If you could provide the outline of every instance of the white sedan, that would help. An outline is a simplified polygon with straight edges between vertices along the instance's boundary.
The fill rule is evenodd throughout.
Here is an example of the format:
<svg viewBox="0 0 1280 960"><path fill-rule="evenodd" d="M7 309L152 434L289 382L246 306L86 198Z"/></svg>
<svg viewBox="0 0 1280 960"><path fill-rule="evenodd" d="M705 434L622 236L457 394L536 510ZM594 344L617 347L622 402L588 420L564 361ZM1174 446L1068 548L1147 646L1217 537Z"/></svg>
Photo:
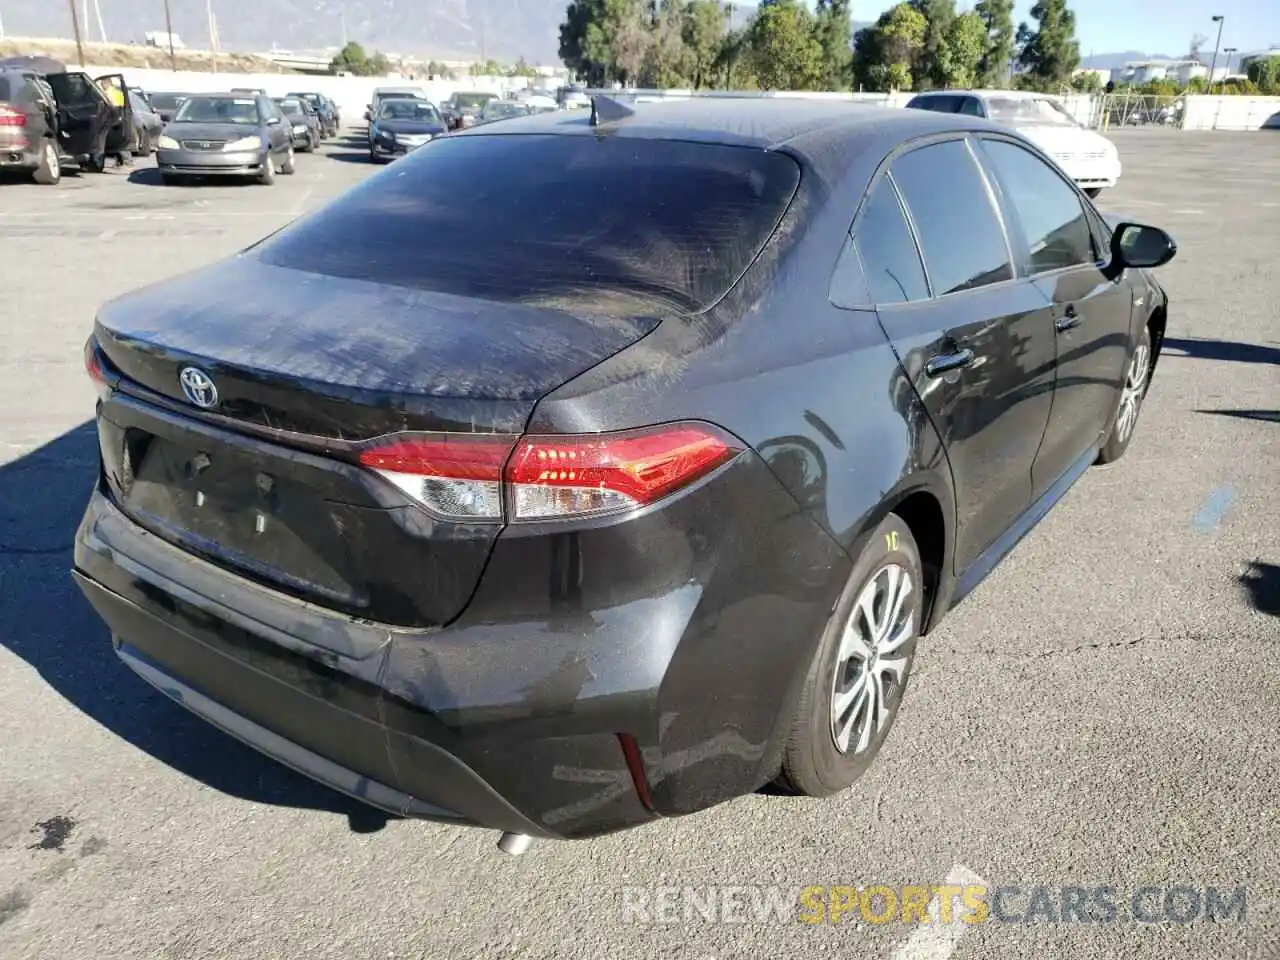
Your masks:
<svg viewBox="0 0 1280 960"><path fill-rule="evenodd" d="M971 90L947 90L919 94L907 103L907 107L950 113L960 113L983 117L1012 128L1029 139L1048 155L1091 197L1095 197L1105 188L1115 186L1121 173L1121 163L1114 143L1080 124L1058 98L1044 94L1019 91Z"/></svg>

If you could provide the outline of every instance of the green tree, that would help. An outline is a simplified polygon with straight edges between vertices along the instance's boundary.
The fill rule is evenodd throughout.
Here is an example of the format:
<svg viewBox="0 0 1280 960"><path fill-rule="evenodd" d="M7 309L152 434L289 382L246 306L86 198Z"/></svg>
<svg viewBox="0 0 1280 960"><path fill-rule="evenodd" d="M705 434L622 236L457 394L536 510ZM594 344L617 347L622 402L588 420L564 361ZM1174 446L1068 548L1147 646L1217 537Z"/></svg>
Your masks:
<svg viewBox="0 0 1280 960"><path fill-rule="evenodd" d="M809 90L820 84L822 64L822 49L816 37L814 16L797 0L763 0L747 31L748 54L755 77L761 88L767 90Z"/></svg>
<svg viewBox="0 0 1280 960"><path fill-rule="evenodd" d="M923 90L932 87L946 87L948 83L950 56L948 44L952 23L956 17L955 0L911 0L912 5L925 19L926 27L923 45L919 60L916 80Z"/></svg>
<svg viewBox="0 0 1280 960"><path fill-rule="evenodd" d="M1018 60L1025 72L1021 79L1023 83L1039 90L1056 90L1069 83L1073 73L1080 63L1079 45L1075 37L1075 17L1065 0L1037 0L1030 12L1037 25L1034 30L1025 22L1019 26L1016 40L1019 47Z"/></svg>
<svg viewBox="0 0 1280 960"><path fill-rule="evenodd" d="M614 82L633 83L638 80L648 54L653 26L652 10L647 0L572 0L566 11L566 20L561 24L559 50L561 59L570 70L593 85L603 85Z"/></svg>
<svg viewBox="0 0 1280 960"><path fill-rule="evenodd" d="M432 60L427 64L426 69L429 76L437 79L450 80L455 79L455 75L453 71L443 63Z"/></svg>
<svg viewBox="0 0 1280 960"><path fill-rule="evenodd" d="M821 85L828 90L847 90L852 82L852 25L849 0L817 0L815 30L821 50Z"/></svg>
<svg viewBox="0 0 1280 960"><path fill-rule="evenodd" d="M987 40L986 24L975 11L968 11L952 19L944 44L946 56L943 62L945 86L953 88L968 88L976 86L981 63Z"/></svg>
<svg viewBox="0 0 1280 960"><path fill-rule="evenodd" d="M1099 93L1103 87L1100 75L1093 72L1084 72L1073 76L1070 82L1070 86L1073 91L1086 94Z"/></svg>
<svg viewBox="0 0 1280 960"><path fill-rule="evenodd" d="M592 26L604 16L604 0L573 0L567 6L566 17L559 30L559 56L567 68L580 79L586 80L591 86L601 86L605 83L608 66L607 62L594 60L588 53L588 34Z"/></svg>
<svg viewBox="0 0 1280 960"><path fill-rule="evenodd" d="M871 91L884 92L895 89L911 89L921 56L928 25L923 15L911 3L903 2L883 13L873 26L858 31L854 40L854 70L856 87Z"/></svg>
<svg viewBox="0 0 1280 960"><path fill-rule="evenodd" d="M692 84L696 89L712 85L726 38L728 15L727 9L715 0L691 0L684 7L682 37L689 54L688 67Z"/></svg>
<svg viewBox="0 0 1280 960"><path fill-rule="evenodd" d="M979 63L977 85L986 88L998 88L1006 83L1015 52L1015 31L1013 18L1014 0L978 0L973 10L983 21L986 32L986 43Z"/></svg>
<svg viewBox="0 0 1280 960"><path fill-rule="evenodd" d="M693 64L689 49L684 40L685 11L682 0L658 0L653 20L653 29L640 76L642 86L664 88L682 88L690 85Z"/></svg>
<svg viewBox="0 0 1280 960"><path fill-rule="evenodd" d="M361 76L374 76L385 74L389 67L387 59L379 52L370 57L359 43L353 41L346 44L334 57L329 67L333 73L348 73Z"/></svg>
<svg viewBox="0 0 1280 960"><path fill-rule="evenodd" d="M1247 78L1261 93L1268 94L1280 90L1280 57L1273 56L1255 58L1249 62L1246 72Z"/></svg>

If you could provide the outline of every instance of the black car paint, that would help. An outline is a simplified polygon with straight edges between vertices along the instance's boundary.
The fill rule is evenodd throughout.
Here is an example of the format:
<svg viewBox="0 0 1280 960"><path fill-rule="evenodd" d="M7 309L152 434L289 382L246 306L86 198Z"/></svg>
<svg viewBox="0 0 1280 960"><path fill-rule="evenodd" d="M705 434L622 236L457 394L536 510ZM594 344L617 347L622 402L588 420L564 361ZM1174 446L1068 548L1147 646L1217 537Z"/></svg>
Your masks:
<svg viewBox="0 0 1280 960"><path fill-rule="evenodd" d="M627 330L548 318L552 341L514 346L504 337L456 338L445 353L424 327L411 355L399 317L448 307L439 299L311 275L259 286L268 300L230 302L268 269L242 258L120 300L103 311L95 334L118 389L99 409L105 468L76 540L76 577L136 669L157 670L170 695L281 760L376 804L426 817L460 818L539 836L590 836L704 808L757 788L777 774L781 743L816 642L853 563L880 519L897 510L916 528L930 582L930 628L992 569L1092 462L1108 423L1078 425L1062 410L1063 467L1036 494L1034 450L1050 419L1058 364L1080 362L1082 374L1115 377L1116 337L1129 347L1143 322L1163 332L1164 292L1111 331L1083 327L1058 341L1030 334L1031 350L1007 359L995 354L1021 326L1045 328L1057 301L1088 304L1099 285L1022 281L894 310L836 307L827 294L860 200L888 156L936 137L1009 134L970 118L922 113L843 119L828 108L785 105L763 125L731 119L687 128L678 104L607 131L590 130L585 117L519 119L460 137L557 131L570 135L679 136L789 151L805 167L800 190L769 245L735 287L705 313ZM179 549L125 516L113 502L132 480L119 433L133 425L186 438L192 448L249 457L274 473L326 469L345 478L323 488L336 505L428 539L457 536L341 464L348 435L325 435L326 403L365 400L373 401L364 433L451 424L450 406L486 416L471 427L547 434L606 431L695 417L728 429L747 449L717 472L658 505L622 517L495 529L461 612L440 627L390 630L334 614ZM173 372L188 359L207 364L234 399L224 420L182 405ZM924 383L923 363L961 338L992 362ZM316 394L314 415L304 422L278 421L271 391L292 381ZM1142 271L1127 270L1114 286L1160 290ZM415 412L397 389L409 383L432 404ZM311 360L294 359L299 336L321 338ZM619 734L638 744L643 770L630 769ZM193 687L214 691L231 713L217 714ZM444 584L445 570L426 565L428 584ZM363 326L336 324L358 314Z"/></svg>

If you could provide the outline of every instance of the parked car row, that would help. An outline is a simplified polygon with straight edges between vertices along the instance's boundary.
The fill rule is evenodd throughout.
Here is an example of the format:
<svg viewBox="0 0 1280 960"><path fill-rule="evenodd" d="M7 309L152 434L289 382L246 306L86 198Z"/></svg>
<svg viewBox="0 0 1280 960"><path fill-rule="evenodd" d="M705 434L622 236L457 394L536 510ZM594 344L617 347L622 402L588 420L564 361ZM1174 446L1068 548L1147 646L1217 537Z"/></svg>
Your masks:
<svg viewBox="0 0 1280 960"><path fill-rule="evenodd" d="M342 120L338 106L322 93L298 92L273 99L260 90L234 89L225 93L149 92L129 85L121 73L94 77L47 57L20 57L0 60L0 171L27 171L39 184L58 184L66 168L101 173L110 157L155 155L164 182L179 182L190 175L248 175L270 184L278 173L292 173L295 151L310 152L338 132Z"/></svg>

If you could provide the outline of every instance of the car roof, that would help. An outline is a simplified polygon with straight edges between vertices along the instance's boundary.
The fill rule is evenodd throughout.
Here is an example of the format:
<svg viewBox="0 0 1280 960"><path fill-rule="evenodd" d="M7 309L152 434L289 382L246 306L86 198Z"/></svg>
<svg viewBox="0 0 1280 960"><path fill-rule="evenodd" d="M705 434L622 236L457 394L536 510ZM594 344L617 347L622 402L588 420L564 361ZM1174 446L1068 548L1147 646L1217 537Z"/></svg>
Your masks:
<svg viewBox="0 0 1280 960"><path fill-rule="evenodd" d="M785 146L789 152L814 166L831 166L833 156L847 156L850 150L875 145L888 152L896 143L936 133L971 130L1008 132L1005 128L983 119L960 114L942 114L931 111L896 109L848 100L796 98L734 98L692 97L684 100L626 104L635 114L624 119L592 127L587 110L536 114L504 121L500 129L478 127L459 131L452 136L505 136L527 134L602 135L690 141L775 149ZM829 174L838 179L843 171L830 167Z"/></svg>
<svg viewBox="0 0 1280 960"><path fill-rule="evenodd" d="M959 95L972 96L985 99L995 96L1005 99L1039 99L1046 98L1055 99L1054 95L1035 91L988 89L949 89L945 90L928 91L918 94L912 99L938 96L953 95Z"/></svg>

